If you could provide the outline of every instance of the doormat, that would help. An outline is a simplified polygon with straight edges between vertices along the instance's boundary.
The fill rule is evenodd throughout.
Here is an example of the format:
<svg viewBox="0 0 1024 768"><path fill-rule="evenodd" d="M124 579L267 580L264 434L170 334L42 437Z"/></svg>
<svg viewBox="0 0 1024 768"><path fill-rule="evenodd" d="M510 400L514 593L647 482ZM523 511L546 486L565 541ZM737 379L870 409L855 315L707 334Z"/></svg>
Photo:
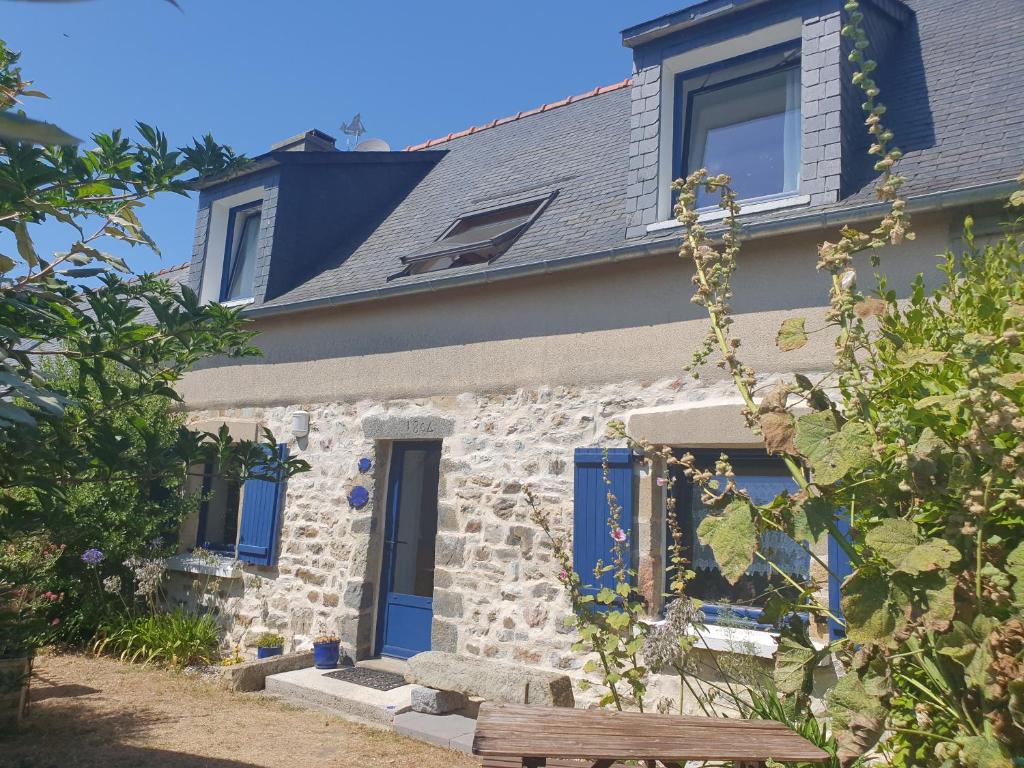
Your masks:
<svg viewBox="0 0 1024 768"><path fill-rule="evenodd" d="M323 675L327 677L383 691L388 691L407 684L403 675L385 671L361 667L348 667Z"/></svg>

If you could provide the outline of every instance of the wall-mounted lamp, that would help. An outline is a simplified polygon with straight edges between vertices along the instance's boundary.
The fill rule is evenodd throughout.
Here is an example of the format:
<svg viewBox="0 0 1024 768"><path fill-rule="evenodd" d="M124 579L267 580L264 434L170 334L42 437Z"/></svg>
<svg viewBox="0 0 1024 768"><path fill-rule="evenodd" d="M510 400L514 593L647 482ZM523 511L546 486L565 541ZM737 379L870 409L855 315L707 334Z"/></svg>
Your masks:
<svg viewBox="0 0 1024 768"><path fill-rule="evenodd" d="M309 432L309 425L310 415L308 412L299 410L292 413L291 420L291 432L294 437L299 438L307 436Z"/></svg>

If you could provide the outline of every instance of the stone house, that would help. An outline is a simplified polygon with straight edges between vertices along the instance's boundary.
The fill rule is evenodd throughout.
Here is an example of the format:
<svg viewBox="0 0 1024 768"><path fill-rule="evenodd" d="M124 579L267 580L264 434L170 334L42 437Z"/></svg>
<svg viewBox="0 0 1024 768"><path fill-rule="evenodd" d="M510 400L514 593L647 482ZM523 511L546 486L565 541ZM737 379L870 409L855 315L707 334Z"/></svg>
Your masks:
<svg viewBox="0 0 1024 768"><path fill-rule="evenodd" d="M574 533L577 570L584 574L609 546L601 460L605 446L636 566L654 616L664 607L666 491L626 448L605 438L607 422L621 418L633 436L710 457L727 448L751 493L773 495L788 485L779 467L741 422L732 388L713 367L697 382L681 370L706 331L706 318L689 300L691 270L678 259L679 228L672 218L671 180L701 166L731 173L742 198L745 245L737 273L734 306L745 358L766 378L823 370L831 358L831 340L817 336L804 348L781 356L773 343L780 322L791 315L822 317L828 281L814 269L817 243L846 224L878 217L860 99L850 84L841 0L706 0L621 33L634 58L633 74L618 83L397 151L337 151L330 136L314 130L276 145L242 174L208 183L200 192L192 261L173 274L207 300L242 305L260 333L261 359L210 362L189 375L180 387L193 424L251 438L266 426L314 468L281 487L231 486L208 467L202 512L183 527L172 592L180 599L215 583L234 642L270 628L303 647L321 621L339 634L349 657L406 656L429 649L577 670L550 548L532 523L522 490L529 485L562 531ZM882 257L890 280L901 291L959 238L964 214L973 213L979 234L995 231L1024 156L1024 104L1006 85L1024 81L1024 15L1017 0L862 0L890 123L896 132L917 239ZM708 648L772 656L776 634L758 616L771 575L755 566L733 587L692 533L705 511L681 481L676 509L698 577L692 591L709 604ZM836 591L792 542L772 542L792 576L814 580L834 601ZM721 221L713 205L702 216L712 231ZM837 627L815 626L821 640Z"/></svg>

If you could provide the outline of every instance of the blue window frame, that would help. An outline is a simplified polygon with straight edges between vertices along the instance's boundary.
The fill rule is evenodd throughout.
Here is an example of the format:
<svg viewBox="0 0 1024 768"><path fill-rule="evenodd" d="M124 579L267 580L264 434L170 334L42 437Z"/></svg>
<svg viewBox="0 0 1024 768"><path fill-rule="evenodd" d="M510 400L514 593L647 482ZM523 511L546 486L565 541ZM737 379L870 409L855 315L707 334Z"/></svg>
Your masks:
<svg viewBox="0 0 1024 768"><path fill-rule="evenodd" d="M711 174L728 173L740 199L768 198L793 194L798 190L801 155L800 41L795 41L677 75L675 82L675 134L674 139L675 177L683 177L703 166ZM717 205L718 196L700 192L697 207Z"/></svg>
<svg viewBox="0 0 1024 768"><path fill-rule="evenodd" d="M681 468L675 468L673 488L676 518L683 534L683 555L696 575L686 588L689 595L704 602L704 612L709 623L728 623L762 629L768 627L760 621L761 612L769 596L776 591L786 593L792 589L786 580L762 560L756 560L735 585L729 584L722 575L710 548L700 543L696 530L709 511L701 502L699 492L685 476ZM734 471L736 484L747 491L756 503L767 503L781 493L797 491L798 487L782 461L761 451L727 451ZM794 580L800 583L809 579L810 557L802 547L782 533L771 531L762 536L761 549ZM691 451L702 468L712 468L722 451Z"/></svg>
<svg viewBox="0 0 1024 768"><path fill-rule="evenodd" d="M220 294L220 301L238 300L252 298L254 294L254 282L261 216L261 203L257 201L232 208L229 212Z"/></svg>

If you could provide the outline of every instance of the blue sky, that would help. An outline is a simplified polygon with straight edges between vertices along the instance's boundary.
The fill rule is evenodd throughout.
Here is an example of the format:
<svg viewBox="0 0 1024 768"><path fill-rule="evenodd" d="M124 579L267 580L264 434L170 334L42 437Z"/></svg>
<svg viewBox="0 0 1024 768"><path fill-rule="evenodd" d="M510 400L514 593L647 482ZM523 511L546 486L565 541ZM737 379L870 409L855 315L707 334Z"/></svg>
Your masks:
<svg viewBox="0 0 1024 768"><path fill-rule="evenodd" d="M350 2L335 0L180 0L182 13L163 0L95 0L91 2L0 2L3 25L0 34L12 49L22 51L22 73L51 97L26 103L28 115L53 122L80 138L144 120L163 129L175 145L207 132L251 157L268 149L271 143L315 126L341 138L339 126L359 111L369 134L399 148L629 77L631 52L621 46L620 29L690 4L684 0L518 0L512 3L464 0ZM128 257L135 270L160 269L189 259L196 201L171 196L155 200L142 211L143 224L163 249L162 259L141 249L107 248ZM58 227L35 228L39 251L64 250L70 243L68 232ZM14 248L0 236L0 251Z"/></svg>

